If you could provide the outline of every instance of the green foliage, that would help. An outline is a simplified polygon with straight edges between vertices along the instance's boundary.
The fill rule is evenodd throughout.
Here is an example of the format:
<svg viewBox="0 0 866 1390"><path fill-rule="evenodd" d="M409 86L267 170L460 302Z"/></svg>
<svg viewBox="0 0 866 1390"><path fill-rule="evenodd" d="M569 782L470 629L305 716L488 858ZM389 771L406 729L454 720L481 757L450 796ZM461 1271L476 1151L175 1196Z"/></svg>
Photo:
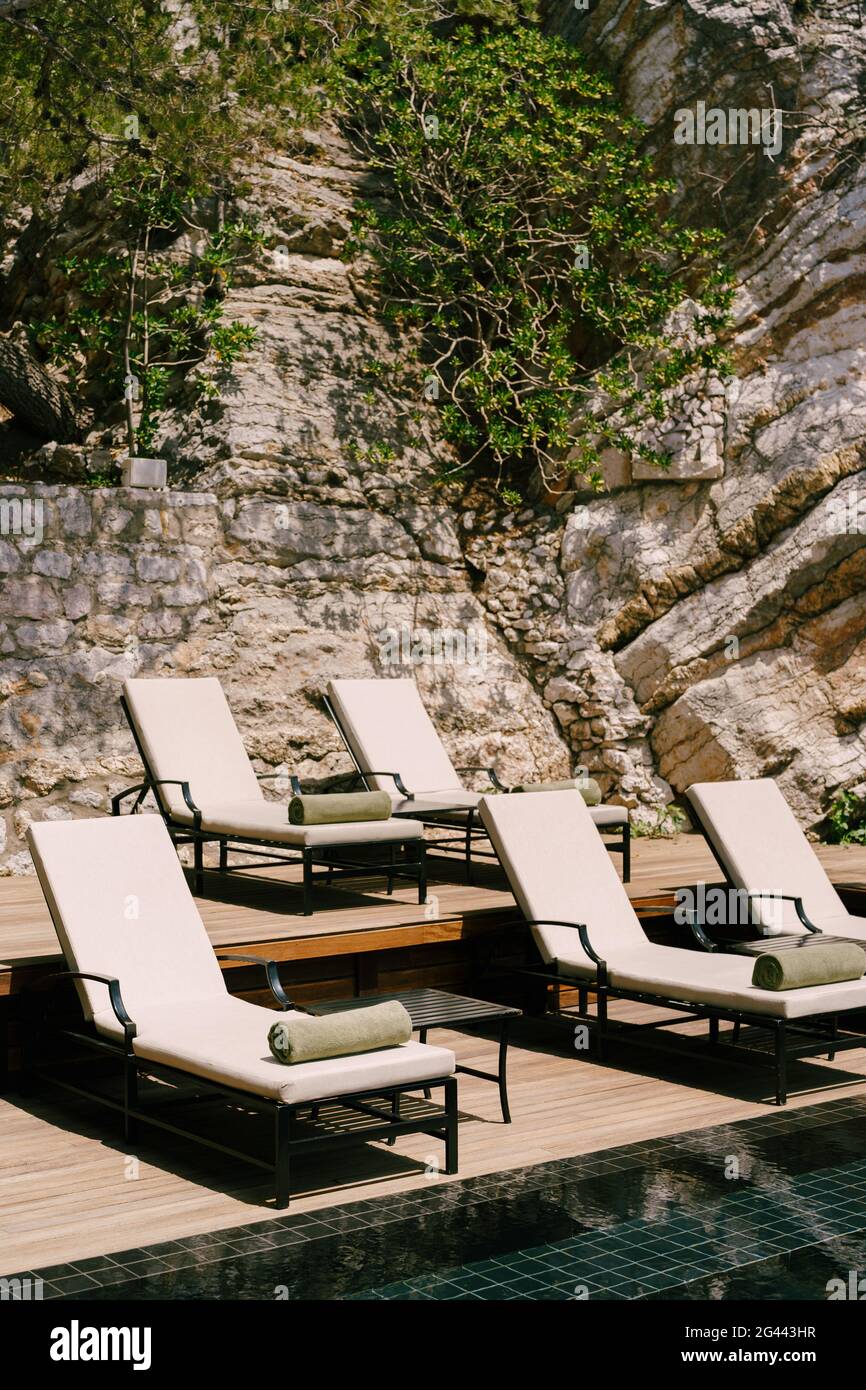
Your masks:
<svg viewBox="0 0 866 1390"><path fill-rule="evenodd" d="M161 412L191 365L201 400L219 395L218 373L251 345L253 329L222 322L222 302L235 259L254 248L256 235L236 214L244 163L329 107L343 117L391 185L393 197L363 206L349 253L364 243L378 259L388 315L425 344L414 365L419 384L431 372L439 384L441 426L462 455L461 471L491 476L507 504L516 506L529 471L552 477L570 468L597 482L600 452L611 443L663 464L665 460L636 438L643 420L664 415L664 391L694 371L725 366L718 339L731 295L716 259L718 235L680 226L669 212L671 185L656 179L640 148L642 128L619 113L609 84L586 66L576 49L538 29L535 0L192 0L171 11L158 0L89 0L79 5L33 0L23 10L0 6L0 221L18 205L45 205L56 188L83 171L106 200L106 234L89 255L64 260L70 290L65 314L37 328L44 349L92 399L136 376L140 401L126 414L130 448L151 448ZM669 314L688 295L699 307L694 333L665 328ZM165 252L181 230L199 233L205 248L184 259ZM368 400L384 379L371 367Z"/></svg>
<svg viewBox="0 0 866 1390"><path fill-rule="evenodd" d="M494 32L462 25L441 36L409 28L377 40L360 39L344 48L340 95L351 113L352 128L374 166L387 174L394 194L388 203L371 199L361 209L349 255L363 245L377 258L389 315L399 328L424 331L425 366L441 384L443 428L471 468L518 482L535 466L550 478L566 467L596 479L600 451L612 443L660 463L666 460L637 440L636 430L646 417L664 418L663 391L696 370L725 367L717 338L726 321L732 291L714 258L721 234L683 227L666 211L673 186L653 177L649 159L638 151L643 128L618 112L609 82L589 69L574 48L529 26ZM698 304L697 319L688 331L666 326L671 313L688 294Z"/></svg>
<svg viewBox="0 0 866 1390"><path fill-rule="evenodd" d="M94 401L134 385L137 401L127 400L127 440L130 451L152 449L159 418L182 371L203 359L209 341L215 362L229 365L253 340L253 329L219 323L231 266L256 240L251 229L230 212L240 188L236 173L263 135L276 141L282 106L298 88L298 75L334 45L327 17L343 8L333 0L238 4L231 0L190 0L172 9L156 0L93 0L72 4L32 0L22 9L0 4L0 220L21 205L41 209L56 188L83 171L106 210L99 251L61 262L69 283L66 312L35 328L47 356L68 368L73 384ZM178 259L162 254L182 230L207 239L202 255ZM219 391L211 377L200 392L211 399Z"/></svg>
<svg viewBox="0 0 866 1390"><path fill-rule="evenodd" d="M828 826L827 839L830 843L843 844L866 844L866 796L861 796L849 791L843 791L838 794L830 806L827 818Z"/></svg>
<svg viewBox="0 0 866 1390"><path fill-rule="evenodd" d="M173 376L211 357L219 364L231 364L256 341L256 329L240 323L222 324L223 302L235 261L263 239L249 219L228 220L215 234L205 235L200 253L180 260L152 248L160 232L169 231L182 222L191 227L191 212L180 192L155 175L149 163L137 158L135 171L116 165L108 182L114 216L103 229L104 236L127 247L126 251L62 257L57 264L68 280L67 302L74 306L64 316L33 325L34 336L52 362L65 368L70 381L81 389L98 377L105 397L127 398L130 449L144 455L153 449L160 417L168 401ZM209 399L219 392L201 388L201 394Z"/></svg>

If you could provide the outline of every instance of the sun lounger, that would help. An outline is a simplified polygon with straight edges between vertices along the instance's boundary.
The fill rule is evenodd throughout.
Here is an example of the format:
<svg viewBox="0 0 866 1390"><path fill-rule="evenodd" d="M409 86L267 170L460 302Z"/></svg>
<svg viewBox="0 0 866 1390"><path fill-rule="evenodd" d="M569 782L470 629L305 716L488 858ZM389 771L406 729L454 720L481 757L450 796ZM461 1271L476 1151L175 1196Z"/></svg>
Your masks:
<svg viewBox="0 0 866 1390"><path fill-rule="evenodd" d="M866 1046L864 1036L837 1034L837 1015L866 1009L866 980L777 992L756 988L750 983L754 962L746 957L656 945L648 940L579 794L568 790L525 796L484 797L479 811L544 961L542 977L597 995L597 1038L600 1050L610 1029L607 1002L618 997L672 1009L676 1014L709 1021L711 1048L724 1055L767 1057L753 1048L720 1046L719 1022L747 1023L770 1031L774 1039L777 1102L784 1105L786 1056L802 1057ZM796 1043L789 1046L789 1034L796 1034ZM647 1039L643 1027L636 1035Z"/></svg>
<svg viewBox="0 0 866 1390"><path fill-rule="evenodd" d="M693 784L686 794L709 845L730 886L747 898L751 924L771 936L803 937L812 934L831 934L866 943L866 919L849 914L774 779L761 779Z"/></svg>
<svg viewBox="0 0 866 1390"><path fill-rule="evenodd" d="M119 793L112 801L113 814L120 815L125 801L134 796L134 811L151 791L175 845L193 843L196 891L203 892L203 846L210 841L219 844L219 870L229 872L228 852L260 856L264 850L281 852L267 863L301 862L303 867L303 912L312 913L315 866L325 866L328 876L386 875L390 893L395 876L417 881L419 903L426 901L424 828L419 820L405 818L322 825L290 825L287 802L267 801L248 756L219 681L214 678L153 678L126 680L121 703L144 767L144 782Z"/></svg>
<svg viewBox="0 0 866 1390"><path fill-rule="evenodd" d="M274 1123L277 1206L289 1203L289 1159L354 1137L341 1124L329 1135L296 1132L301 1109L335 1102L376 1122L353 1134L360 1142L418 1132L447 1140L447 1172L456 1172L457 1152L455 1058L449 1050L414 1042L349 1056L281 1066L269 1053L268 1032L279 1013L231 996L166 830L159 818L153 815L33 824L28 833L31 852L69 970L62 978L74 980L88 1028L61 1031L47 1052L51 1062L65 1061L83 1043L120 1063L124 1086L122 1108L127 1139L133 1139L137 1120L194 1138L200 1138L165 1120L165 1107L143 1108L138 1099L138 1073L155 1074L188 1084L193 1077L230 1095L236 1103L270 1112ZM446 1107L402 1119L399 1104L403 1093L444 1086ZM293 1010L273 963L260 960L279 1008ZM27 1071L41 1073L32 1014L26 1049ZM250 1157L215 1142L199 1140L236 1157ZM229 954L224 958L254 961L259 958ZM386 1111L377 1103L384 1097L391 1105ZM269 1171L272 1164L253 1159Z"/></svg>
<svg viewBox="0 0 866 1390"><path fill-rule="evenodd" d="M479 850L476 842L488 838L477 816L482 793L465 789L460 775L481 772L496 791L507 791L493 768L476 766L455 768L423 703L413 679L342 679L330 682L325 703L359 772L370 787L391 792L395 815L410 815L431 826L460 826L458 837L437 839L436 848L461 846L469 871L474 850L476 857L490 857L489 851ZM623 881L630 879L630 822L627 807L599 805L590 809L591 819L601 833L620 837L607 847L623 853Z"/></svg>

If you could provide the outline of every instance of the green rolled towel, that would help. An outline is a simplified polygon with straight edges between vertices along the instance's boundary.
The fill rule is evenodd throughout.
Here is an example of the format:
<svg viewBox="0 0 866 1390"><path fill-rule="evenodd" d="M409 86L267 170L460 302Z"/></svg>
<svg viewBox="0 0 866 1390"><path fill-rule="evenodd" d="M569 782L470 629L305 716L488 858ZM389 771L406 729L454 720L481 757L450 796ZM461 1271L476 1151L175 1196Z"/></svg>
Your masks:
<svg viewBox="0 0 866 1390"><path fill-rule="evenodd" d="M390 796L382 791L353 793L336 793L312 795L299 795L292 797L289 803L289 822L294 825L314 825L381 820L390 818L392 807Z"/></svg>
<svg viewBox="0 0 866 1390"><path fill-rule="evenodd" d="M821 944L798 946L763 953L756 958L751 983L760 988L776 991L794 989L860 979L866 970L866 953L857 943L829 939Z"/></svg>
<svg viewBox="0 0 866 1390"><path fill-rule="evenodd" d="M361 1053L402 1044L410 1040L412 1032L410 1015L399 1001L391 1000L370 1006L322 1016L296 1015L276 1021L269 1030L268 1040L271 1053L279 1063L292 1064Z"/></svg>
<svg viewBox="0 0 866 1390"><path fill-rule="evenodd" d="M534 792L568 790L575 789L580 791L586 805L593 806L600 804L602 797L601 787L593 778L585 779L570 779L532 784L523 784L513 789L518 792Z"/></svg>

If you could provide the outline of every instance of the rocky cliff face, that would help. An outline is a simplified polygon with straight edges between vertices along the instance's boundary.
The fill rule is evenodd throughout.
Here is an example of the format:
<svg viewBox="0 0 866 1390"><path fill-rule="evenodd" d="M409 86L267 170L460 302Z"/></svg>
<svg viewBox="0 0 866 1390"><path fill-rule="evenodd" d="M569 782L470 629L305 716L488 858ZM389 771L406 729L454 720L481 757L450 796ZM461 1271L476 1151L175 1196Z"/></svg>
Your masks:
<svg viewBox="0 0 866 1390"><path fill-rule="evenodd" d="M670 482L637 482L624 460L612 460L612 495L578 505L565 520L559 566L566 584L559 651L545 692L568 729L608 741L621 768L620 789L652 792L660 776L678 793L694 780L775 774L806 823L818 821L830 790L862 780L866 766L866 644L864 450L866 417L863 278L866 246L866 188L863 178L866 33L856 4L719 3L715 0L675 0L657 5L594 0L585 11L563 2L551 7L550 25L594 51L615 74L626 106L649 126L646 142L661 169L677 178L683 211L710 214L728 232L728 253L739 283L733 344L735 382L708 402L722 407L716 478L689 450L675 458ZM697 113L699 104L724 112L730 139L733 112L779 112L782 149L752 144L677 143L684 109ZM588 730L576 696L596 689L602 695Z"/></svg>
<svg viewBox="0 0 866 1390"><path fill-rule="evenodd" d="M437 439L434 409L398 380L403 347L380 323L369 267L340 258L355 199L371 178L333 131L308 134L293 154L263 158L250 196L274 242L230 291L227 312L259 327L259 343L224 383L218 404L179 409L167 420L161 447L175 462L199 470L189 490L159 496L25 483L24 494L45 501L44 542L5 533L0 685L7 865L26 867L19 836L28 816L69 814L69 803L96 807L137 768L116 704L120 680L132 672L219 673L252 753L265 765L330 778L345 761L316 701L330 674L415 674L458 762L496 761L505 775L561 775L571 762L587 766L611 796L651 815L695 779L775 774L806 824L818 823L831 790L863 779L866 712L864 430L864 196L861 126L866 47L855 4L720 3L716 0L591 0L586 11L557 0L547 22L595 53L616 76L626 106L648 124L647 145L679 183L682 212L723 224L739 286L733 342L734 382L696 381L674 397L662 433L675 461L663 477L610 454L606 495L564 494L508 515L434 485L452 461ZM761 145L677 144L677 111L782 109L782 147L771 159ZM80 468L81 450L47 449L34 470Z"/></svg>

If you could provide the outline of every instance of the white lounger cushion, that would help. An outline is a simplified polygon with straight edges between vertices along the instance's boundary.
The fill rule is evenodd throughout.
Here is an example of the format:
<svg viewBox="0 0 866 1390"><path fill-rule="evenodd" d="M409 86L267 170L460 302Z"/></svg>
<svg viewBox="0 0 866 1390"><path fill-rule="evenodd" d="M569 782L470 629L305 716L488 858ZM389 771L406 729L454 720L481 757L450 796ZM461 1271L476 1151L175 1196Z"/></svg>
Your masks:
<svg viewBox="0 0 866 1390"><path fill-rule="evenodd" d="M866 940L866 921L849 915L774 779L762 779L694 784L686 792L709 836L726 873L734 886L749 892L775 892L800 897L809 920L822 930ZM781 914L778 906L754 904L754 922L791 932L804 931L793 903L783 903Z"/></svg>
<svg viewBox="0 0 866 1390"><path fill-rule="evenodd" d="M461 791L460 779L424 706L413 679L339 679L329 683L328 692L344 733L362 770L398 773L409 791L426 799L430 792ZM371 786L393 792L397 789L389 778L370 778Z"/></svg>
<svg viewBox="0 0 866 1390"><path fill-rule="evenodd" d="M137 678L124 682L124 694L148 763L155 777L188 781L193 801L202 813L201 829L231 836L267 839L295 847L401 841L423 836L422 824L405 820L299 827L289 825L287 803L267 801L250 761L218 678ZM160 799L178 824L193 825L193 818L178 785L159 788Z"/></svg>
<svg viewBox="0 0 866 1390"><path fill-rule="evenodd" d="M578 791L564 791L483 798L480 813L519 904L528 919L548 919L585 924L592 947L607 963L611 984L622 989L776 1017L795 1018L866 1006L866 980L777 993L752 987L753 958L654 945L647 938ZM532 928L545 962L578 979L594 979L596 967L584 952L574 926Z"/></svg>
<svg viewBox="0 0 866 1390"><path fill-rule="evenodd" d="M268 1030L278 1017L292 1018L292 1012L280 1013L224 994L221 1000L181 1007L168 1006L146 1009L135 1019L139 1030L133 1046L137 1056L150 1062L176 1067L197 1076L286 1103L296 1103L397 1085L405 1085L451 1075L456 1067L452 1051L413 1041L377 1051L290 1065L277 1062L268 1050ZM101 1033L121 1035L111 1010L97 1015L95 1022Z"/></svg>
<svg viewBox="0 0 866 1390"><path fill-rule="evenodd" d="M31 853L69 968L119 978L125 1005L133 1018L150 1006L178 1004L184 1008L198 1001L220 1001L227 994L221 971L168 834L159 815L77 819L69 822L34 822L27 831ZM108 1007L108 989L99 983L84 983L79 991L88 1019Z"/></svg>
<svg viewBox="0 0 866 1390"><path fill-rule="evenodd" d="M188 781L194 802L203 810L207 805L234 802L265 802L262 788L251 764L219 680L215 678L162 678L130 679L124 683L124 695L147 761L156 778ZM190 816L179 786L169 786L159 789L160 798L172 815L181 818Z"/></svg>
<svg viewBox="0 0 866 1390"><path fill-rule="evenodd" d="M452 1074L456 1063L451 1051L414 1042L373 1052L286 1067L271 1058L266 1035L279 1012L231 997L165 826L157 815L33 823L28 832L32 855L69 967L119 979L125 1007L139 1029L134 1044L135 1055L257 1094L293 1103L391 1085L406 1085ZM123 1036L103 984L84 982L80 990L86 1014L104 1036Z"/></svg>
<svg viewBox="0 0 866 1390"><path fill-rule="evenodd" d="M609 967L611 984L622 989L659 994L668 998L758 1013L770 1017L795 1019L838 1010L866 1008L866 984L863 980L785 991L767 991L751 985L754 958L667 947L647 942L643 949Z"/></svg>
<svg viewBox="0 0 866 1390"><path fill-rule="evenodd" d="M327 692L355 758L362 770L396 772L415 799L428 805L470 809L478 808L482 794L465 790L412 679L365 678L331 681ZM627 824L629 817L627 808L615 806L592 807L592 820L599 826ZM403 799L390 779L370 777L370 786L391 792L395 811L408 812L414 809L412 802Z"/></svg>
<svg viewBox="0 0 866 1390"><path fill-rule="evenodd" d="M424 829L421 823L410 819L346 822L306 826L289 824L287 805L261 800L208 805L202 808L202 829L229 836L271 840L297 847L404 841L423 837ZM186 818L178 814L177 820L192 825L192 817L189 813Z"/></svg>

